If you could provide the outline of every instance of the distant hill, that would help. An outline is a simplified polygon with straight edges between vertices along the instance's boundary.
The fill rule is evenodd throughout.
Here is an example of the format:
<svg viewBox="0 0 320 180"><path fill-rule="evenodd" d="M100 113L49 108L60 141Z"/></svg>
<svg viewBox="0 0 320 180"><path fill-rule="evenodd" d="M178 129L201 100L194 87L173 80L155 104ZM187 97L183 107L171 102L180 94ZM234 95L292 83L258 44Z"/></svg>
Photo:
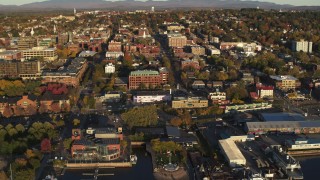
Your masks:
<svg viewBox="0 0 320 180"><path fill-rule="evenodd" d="M254 8L258 7L262 9L291 9L306 10L304 9L319 10L320 8L317 6L304 6L298 7L290 5L281 5L273 3L256 1L228 0L181 0L159 1L149 1L145 2L129 0L125 1L119 1L115 2L100 0L47 0L49 1L31 3L18 6L12 6L0 5L0 12L25 11L35 11L42 10L40 11L53 10L66 10L75 8L78 9L95 9L118 10L125 10L146 9L150 9L151 6L155 6L157 10L158 9L188 8L226 8L231 9L250 8Z"/></svg>

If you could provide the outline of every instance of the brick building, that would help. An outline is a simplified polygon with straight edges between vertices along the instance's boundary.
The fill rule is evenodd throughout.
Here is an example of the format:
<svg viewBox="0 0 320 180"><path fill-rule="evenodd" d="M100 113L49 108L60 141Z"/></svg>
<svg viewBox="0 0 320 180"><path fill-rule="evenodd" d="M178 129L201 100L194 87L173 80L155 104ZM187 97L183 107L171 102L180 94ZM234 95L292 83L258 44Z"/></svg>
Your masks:
<svg viewBox="0 0 320 180"><path fill-rule="evenodd" d="M70 65L67 66L59 69L55 71L44 71L42 74L42 83L48 83L53 82L60 83L73 86L78 86L88 66L86 59L82 58L76 58L72 60Z"/></svg>
<svg viewBox="0 0 320 180"><path fill-rule="evenodd" d="M132 71L129 76L129 89L148 88L154 88L160 86L165 83L167 82L167 80L168 74L161 70L162 73L157 72L159 71L147 70L139 70L135 71ZM146 87L141 87L144 86Z"/></svg>
<svg viewBox="0 0 320 180"><path fill-rule="evenodd" d="M109 42L108 49L108 51L113 52L121 52L122 51L122 47L121 42L114 41L110 41L112 42Z"/></svg>
<svg viewBox="0 0 320 180"><path fill-rule="evenodd" d="M187 45L187 37L182 35L183 34L177 33L169 33L168 35L167 33L168 46L173 47L183 47Z"/></svg>

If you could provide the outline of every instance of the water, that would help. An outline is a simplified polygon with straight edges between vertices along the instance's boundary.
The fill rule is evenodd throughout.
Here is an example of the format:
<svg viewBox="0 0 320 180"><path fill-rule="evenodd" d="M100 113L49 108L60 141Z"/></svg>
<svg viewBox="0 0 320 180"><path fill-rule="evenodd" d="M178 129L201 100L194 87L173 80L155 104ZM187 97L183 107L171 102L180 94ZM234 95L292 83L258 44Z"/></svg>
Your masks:
<svg viewBox="0 0 320 180"><path fill-rule="evenodd" d="M135 179L152 180L154 179L152 167L152 161L150 155L145 156L146 151L142 148L133 148L133 153L137 155L138 159L137 164L135 165L131 168L126 168L104 169L99 169L99 174L114 174L114 176L102 176L98 177L98 180L106 180L104 179L113 180L126 180ZM93 176L86 176L82 174L85 173L94 173L94 169L82 170L72 170L70 169L65 172L64 176L59 177L59 180L70 180L93 179Z"/></svg>
<svg viewBox="0 0 320 180"><path fill-rule="evenodd" d="M304 176L304 180L313 180L320 179L320 167L319 169L320 161L320 157L300 157L295 159L299 160L302 170Z"/></svg>

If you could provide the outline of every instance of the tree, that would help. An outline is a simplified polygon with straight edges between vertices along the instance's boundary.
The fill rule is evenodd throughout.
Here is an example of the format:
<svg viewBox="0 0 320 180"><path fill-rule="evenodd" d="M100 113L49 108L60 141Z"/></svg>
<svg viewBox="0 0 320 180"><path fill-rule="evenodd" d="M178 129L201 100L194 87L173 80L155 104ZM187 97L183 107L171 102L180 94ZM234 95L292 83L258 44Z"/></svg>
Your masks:
<svg viewBox="0 0 320 180"><path fill-rule="evenodd" d="M180 117L185 125L188 126L191 124L192 120L192 118L189 112L188 111L184 111L183 115L180 116Z"/></svg>
<svg viewBox="0 0 320 180"><path fill-rule="evenodd" d="M183 122L181 118L177 117L175 117L170 120L170 124L174 126L181 126Z"/></svg>
<svg viewBox="0 0 320 180"><path fill-rule="evenodd" d="M41 152L42 152L46 153L51 151L51 141L47 138L46 138L42 140L41 143Z"/></svg>
<svg viewBox="0 0 320 180"><path fill-rule="evenodd" d="M28 149L27 150L25 154L28 159L34 158L36 156L34 152L32 151L34 150Z"/></svg>
<svg viewBox="0 0 320 180"><path fill-rule="evenodd" d="M21 124L17 124L15 127L16 129L19 133L23 133L25 131L25 127Z"/></svg>
<svg viewBox="0 0 320 180"><path fill-rule="evenodd" d="M60 104L58 103L52 103L50 107L51 107L51 111L57 113L59 113L61 111Z"/></svg>
<svg viewBox="0 0 320 180"><path fill-rule="evenodd" d="M129 127L131 128L135 126L142 126L144 127L149 126L153 126L157 124L158 122L158 117L157 110L156 106L152 105L147 106L139 107L131 109L127 112L122 114L121 116L122 118Z"/></svg>
<svg viewBox="0 0 320 180"><path fill-rule="evenodd" d="M17 105L14 109L14 115L16 116L20 116L24 115L24 109L22 107L18 106Z"/></svg>
<svg viewBox="0 0 320 180"><path fill-rule="evenodd" d="M35 109L38 109L34 106L30 105L29 104L25 110L28 115L32 115L36 114L37 110Z"/></svg>
<svg viewBox="0 0 320 180"><path fill-rule="evenodd" d="M4 117L8 118L12 116L13 116L13 112L11 108L12 107L7 106L4 108L3 115Z"/></svg>
<svg viewBox="0 0 320 180"><path fill-rule="evenodd" d="M38 110L40 114L45 113L49 110L48 109L46 105L41 103L39 109Z"/></svg>
<svg viewBox="0 0 320 180"><path fill-rule="evenodd" d="M71 147L71 145L73 141L71 138L66 138L65 140L64 138L63 144L65 149L69 150Z"/></svg>
<svg viewBox="0 0 320 180"><path fill-rule="evenodd" d="M123 149L122 155L123 154L124 154L126 148L128 144L129 143L125 140L122 140L121 139L120 144Z"/></svg>
<svg viewBox="0 0 320 180"><path fill-rule="evenodd" d="M9 179L5 172L4 171L0 171L0 179L5 180Z"/></svg>
<svg viewBox="0 0 320 180"><path fill-rule="evenodd" d="M74 127L76 127L80 124L80 120L78 119L74 119L73 122Z"/></svg>
<svg viewBox="0 0 320 180"><path fill-rule="evenodd" d="M12 128L8 130L8 133L11 137L19 133L18 132L15 128L14 128Z"/></svg>

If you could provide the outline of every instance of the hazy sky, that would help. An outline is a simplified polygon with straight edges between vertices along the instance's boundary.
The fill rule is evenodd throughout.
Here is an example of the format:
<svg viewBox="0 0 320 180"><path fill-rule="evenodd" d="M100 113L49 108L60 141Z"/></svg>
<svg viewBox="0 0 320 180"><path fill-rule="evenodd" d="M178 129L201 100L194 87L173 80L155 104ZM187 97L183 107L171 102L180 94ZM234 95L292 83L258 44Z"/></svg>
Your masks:
<svg viewBox="0 0 320 180"><path fill-rule="evenodd" d="M320 1L318 0L258 0L261 1L274 2L280 4L284 4L301 5L316 5L320 6ZM0 4L9 5L17 5L26 4L32 2L36 2L43 1L45 0L0 0ZM107 0L110 1L119 1L117 0ZM162 1L164 0L159 0ZM229 0L224 0L227 1ZM91 0L87 0L89 1ZM142 1L144 0L140 0Z"/></svg>

